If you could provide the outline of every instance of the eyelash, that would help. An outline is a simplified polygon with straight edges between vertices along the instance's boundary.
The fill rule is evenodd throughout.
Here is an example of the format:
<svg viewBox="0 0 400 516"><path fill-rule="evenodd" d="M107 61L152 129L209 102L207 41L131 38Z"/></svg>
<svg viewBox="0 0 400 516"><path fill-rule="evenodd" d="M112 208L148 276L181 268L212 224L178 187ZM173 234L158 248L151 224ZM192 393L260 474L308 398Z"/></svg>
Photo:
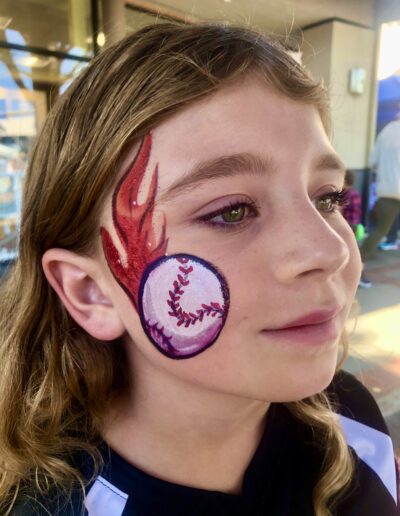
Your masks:
<svg viewBox="0 0 400 516"><path fill-rule="evenodd" d="M200 222L215 228L228 231L237 229L241 227L246 223L248 218L253 218L259 215L259 208L255 202L249 199L247 199L244 201L229 202L224 206L215 211L210 213L203 216L198 219ZM213 222L212 219L218 216L220 216L227 212L240 209L241 208L245 208L247 211L247 215L245 215L242 221L230 223L228 222Z"/></svg>
<svg viewBox="0 0 400 516"><path fill-rule="evenodd" d="M221 230L230 231L240 228L247 223L249 218L256 218L259 214L259 208L253 200L246 199L246 201L230 202L221 208L203 216L198 219L199 222ZM326 210L317 210L325 213L330 214L335 212L345 205L344 189L324 194L318 197L314 202L330 200L332 204L330 208ZM240 209L241 208L245 208L248 212L241 221L229 223L230 222L213 222L212 219L227 212Z"/></svg>

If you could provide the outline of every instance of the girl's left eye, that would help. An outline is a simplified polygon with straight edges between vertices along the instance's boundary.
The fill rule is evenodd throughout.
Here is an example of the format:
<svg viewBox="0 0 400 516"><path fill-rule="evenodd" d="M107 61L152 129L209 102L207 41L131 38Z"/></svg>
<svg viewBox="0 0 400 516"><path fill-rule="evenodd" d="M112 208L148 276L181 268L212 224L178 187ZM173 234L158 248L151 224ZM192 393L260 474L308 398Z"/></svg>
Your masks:
<svg viewBox="0 0 400 516"><path fill-rule="evenodd" d="M258 215L258 210L255 204L249 201L244 202L239 202L228 205L206 215L200 217L198 220L209 225L227 230L237 228L246 223L248 219Z"/></svg>
<svg viewBox="0 0 400 516"><path fill-rule="evenodd" d="M334 212L339 208L344 205L345 201L344 191L343 190L339 191L336 191L325 194L318 197L313 201L313 203L318 211L325 213L330 213Z"/></svg>

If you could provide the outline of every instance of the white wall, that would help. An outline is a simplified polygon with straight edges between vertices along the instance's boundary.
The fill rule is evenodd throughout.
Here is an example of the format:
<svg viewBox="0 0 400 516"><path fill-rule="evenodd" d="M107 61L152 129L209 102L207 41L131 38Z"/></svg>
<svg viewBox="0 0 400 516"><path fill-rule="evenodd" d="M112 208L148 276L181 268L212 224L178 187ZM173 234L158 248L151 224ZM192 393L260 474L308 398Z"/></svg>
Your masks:
<svg viewBox="0 0 400 516"><path fill-rule="evenodd" d="M304 31L305 40L302 47L304 63L314 76L323 79L330 92L332 101L333 143L348 168L364 168L368 163L370 124L370 115L373 93L371 88L372 80L374 53L374 31L369 29L345 23L334 21ZM367 73L364 93L360 95L354 95L348 91L349 75L351 68L364 68Z"/></svg>
<svg viewBox="0 0 400 516"><path fill-rule="evenodd" d="M332 55L333 33L333 22L325 23L307 30L303 32L304 36L304 40L302 45L303 61L313 76L323 81L328 88L330 84Z"/></svg>
<svg viewBox="0 0 400 516"><path fill-rule="evenodd" d="M374 34L372 30L352 26L344 23L334 22L333 35L330 90L332 97L332 105L334 136L333 143L349 168L361 168L367 165L369 149L367 148L369 139L370 107L372 101L371 78L373 67L374 45ZM349 71L355 67L365 68L367 72L364 94L359 95L350 94L348 90L349 78Z"/></svg>

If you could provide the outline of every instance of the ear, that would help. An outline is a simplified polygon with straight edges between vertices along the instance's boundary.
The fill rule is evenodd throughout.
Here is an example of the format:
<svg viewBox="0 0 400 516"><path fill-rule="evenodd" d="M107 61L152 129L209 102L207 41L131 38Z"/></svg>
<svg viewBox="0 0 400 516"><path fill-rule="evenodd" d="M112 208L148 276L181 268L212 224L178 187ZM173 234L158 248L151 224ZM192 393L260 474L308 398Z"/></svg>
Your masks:
<svg viewBox="0 0 400 516"><path fill-rule="evenodd" d="M93 258L76 254L68 250L55 248L46 251L42 259L44 273L48 281L58 295L63 304L73 319L89 334L97 339L107 341L117 339L124 333L125 328L111 299L104 291L107 287L101 264Z"/></svg>

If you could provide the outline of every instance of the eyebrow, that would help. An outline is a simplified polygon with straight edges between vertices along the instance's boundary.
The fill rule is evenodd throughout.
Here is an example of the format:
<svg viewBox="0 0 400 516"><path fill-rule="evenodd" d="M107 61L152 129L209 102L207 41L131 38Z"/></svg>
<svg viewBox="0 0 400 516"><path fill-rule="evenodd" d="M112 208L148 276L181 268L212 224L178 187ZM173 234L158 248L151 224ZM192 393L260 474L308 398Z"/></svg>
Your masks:
<svg viewBox="0 0 400 516"><path fill-rule="evenodd" d="M240 154L225 155L212 159L203 161L197 164L186 174L170 186L166 191L162 193L158 201L160 203L165 203L182 194L197 188L207 182L221 178L228 177L233 177L246 174L247 175L263 177L277 170L277 163L270 157L257 155L249 153L238 153ZM328 170L337 170L345 174L345 165L335 153L328 153L319 156L315 163L314 168L319 171Z"/></svg>
<svg viewBox="0 0 400 516"><path fill-rule="evenodd" d="M337 154L333 153L327 153L322 155L316 160L315 167L316 170L336 170L345 175L346 168L344 163Z"/></svg>

